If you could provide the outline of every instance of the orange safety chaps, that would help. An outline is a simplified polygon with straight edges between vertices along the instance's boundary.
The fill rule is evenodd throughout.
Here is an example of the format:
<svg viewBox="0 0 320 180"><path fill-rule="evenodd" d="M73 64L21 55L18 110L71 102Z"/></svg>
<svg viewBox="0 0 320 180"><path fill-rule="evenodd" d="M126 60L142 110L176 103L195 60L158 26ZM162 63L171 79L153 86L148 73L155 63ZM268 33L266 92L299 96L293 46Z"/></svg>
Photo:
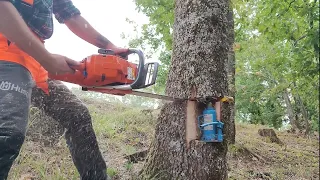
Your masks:
<svg viewBox="0 0 320 180"><path fill-rule="evenodd" d="M49 94L49 90L47 81L48 77L48 72L32 57L23 51L19 49L20 48L14 44L16 43L10 42L10 44L8 40L4 35L0 34L0 61L7 61L20 64L21 65L28 69L32 76L37 86L38 87L42 89L45 93Z"/></svg>

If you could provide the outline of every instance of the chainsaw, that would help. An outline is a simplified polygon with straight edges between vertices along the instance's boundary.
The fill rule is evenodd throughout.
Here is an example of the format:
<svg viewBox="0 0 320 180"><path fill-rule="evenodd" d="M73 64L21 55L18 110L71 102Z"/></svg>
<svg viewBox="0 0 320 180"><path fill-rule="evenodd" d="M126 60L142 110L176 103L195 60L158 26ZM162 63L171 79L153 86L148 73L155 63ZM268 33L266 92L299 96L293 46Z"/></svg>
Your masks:
<svg viewBox="0 0 320 180"><path fill-rule="evenodd" d="M99 49L97 54L90 55L81 61L79 66L72 66L76 70L74 74L60 75L54 75L50 74L49 77L53 79L71 83L81 86L82 91L90 91L122 96L129 95L127 94L171 101L178 100L192 100L190 99L186 99L170 97L165 95L162 95L139 91L140 90L155 84L158 71L159 63L155 62L151 62L145 63L144 55L142 51L137 49L130 49L126 53L116 54L111 49ZM137 54L139 58L138 64L128 61L128 56L131 54Z"/></svg>
<svg viewBox="0 0 320 180"><path fill-rule="evenodd" d="M115 95L122 96L129 95L127 94L167 100L173 100L176 98L171 98L167 96L144 92L136 91L136 90L145 88L155 84L158 71L159 63L155 62L151 62L145 63L144 55L142 51L137 49L128 49L128 52L119 54L115 54L111 49L99 49L97 54L90 55L81 61L79 66L71 66L76 70L74 74L60 75L49 75L49 78L79 85L83 91L91 91ZM133 63L128 61L128 56L131 54L137 54L139 58L138 64Z"/></svg>

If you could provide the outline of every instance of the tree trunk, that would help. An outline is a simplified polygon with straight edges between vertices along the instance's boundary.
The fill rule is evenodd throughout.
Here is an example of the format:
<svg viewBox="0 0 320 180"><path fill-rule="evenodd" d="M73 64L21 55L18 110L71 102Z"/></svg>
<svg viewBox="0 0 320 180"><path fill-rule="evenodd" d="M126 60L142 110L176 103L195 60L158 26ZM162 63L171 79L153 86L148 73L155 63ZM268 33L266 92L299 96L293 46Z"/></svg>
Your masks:
<svg viewBox="0 0 320 180"><path fill-rule="evenodd" d="M234 97L235 97L235 90L236 92L235 85L235 62L234 43L235 38L234 37L234 22L233 13L233 9L230 5L227 18L228 20L228 26L229 24L228 30L229 34L228 35L229 42L230 48L229 46L228 63L228 72L229 92L229 96ZM226 138L230 144L235 144L235 137L236 133L235 124L235 106L234 102L229 104L228 105L230 109L230 129L229 133Z"/></svg>
<svg viewBox="0 0 320 180"><path fill-rule="evenodd" d="M290 100L289 95L287 91L287 90L286 88L284 94L283 92L283 97L285 101L287 111L287 115L288 114L291 126L291 130L294 132L295 132L299 129L295 118L295 114Z"/></svg>
<svg viewBox="0 0 320 180"><path fill-rule="evenodd" d="M157 121L154 140L150 148L143 170L141 171L139 179L179 179L188 180L227 179L227 163L226 156L228 144L226 140L221 143L205 143L189 138L195 134L196 128L197 116L201 114L204 108L204 104L218 96L229 96L228 91L227 65L230 42L228 38L228 28L229 28L227 16L229 11L229 1L194 0L175 0L175 18L173 36L173 51L170 70L166 88L166 94L176 97L185 98L197 98L198 102L186 101L178 101L167 103L163 106ZM222 102L221 113L221 120L224 124L223 132L225 137L229 137L233 130L230 119L230 107L226 104ZM196 138L200 137L196 134Z"/></svg>
<svg viewBox="0 0 320 180"><path fill-rule="evenodd" d="M308 120L309 120L309 118L305 107L302 101L300 96L298 95L296 95L296 99L297 103L302 115L303 123L303 128L305 132L305 135L308 135L310 132L310 124Z"/></svg>

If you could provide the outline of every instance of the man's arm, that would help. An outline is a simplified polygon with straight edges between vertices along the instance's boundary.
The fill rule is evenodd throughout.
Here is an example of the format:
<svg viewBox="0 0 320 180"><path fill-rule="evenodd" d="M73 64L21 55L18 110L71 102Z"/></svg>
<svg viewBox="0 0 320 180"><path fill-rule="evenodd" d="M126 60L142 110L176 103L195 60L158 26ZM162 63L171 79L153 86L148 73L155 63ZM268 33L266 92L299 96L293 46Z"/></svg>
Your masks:
<svg viewBox="0 0 320 180"><path fill-rule="evenodd" d="M75 34L82 39L95 46L101 48L110 49L114 49L118 48L105 37L92 27L88 21L80 15L76 15L66 21L65 22L66 26Z"/></svg>
<svg viewBox="0 0 320 180"><path fill-rule="evenodd" d="M127 52L127 49L119 48L112 43L105 37L99 33L96 29L92 27L88 21L83 17L81 15L80 11L75 6L72 1L73 0L54 0L53 3L53 12L55 16L59 23L64 24L76 35L87 42L97 47L107 49L111 49L115 51L115 53Z"/></svg>
<svg viewBox="0 0 320 180"><path fill-rule="evenodd" d="M4 35L10 41L15 43L18 47L31 56L37 60L40 64L44 64L50 54L45 48L43 44L31 31L20 15L19 13L11 2L7 0L0 0L0 33Z"/></svg>

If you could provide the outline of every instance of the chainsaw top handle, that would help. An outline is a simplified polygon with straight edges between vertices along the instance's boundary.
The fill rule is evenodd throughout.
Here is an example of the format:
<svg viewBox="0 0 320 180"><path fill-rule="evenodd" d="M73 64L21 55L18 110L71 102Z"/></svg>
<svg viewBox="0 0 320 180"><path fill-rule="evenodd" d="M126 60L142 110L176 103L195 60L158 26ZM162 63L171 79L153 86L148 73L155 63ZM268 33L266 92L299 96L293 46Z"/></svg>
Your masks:
<svg viewBox="0 0 320 180"><path fill-rule="evenodd" d="M144 75L143 77L144 72L144 68L145 60L144 55L142 51L137 49L129 48L128 50L128 54L126 55L129 55L135 53L139 56L139 58L138 71L137 76L134 82L129 85L130 87L130 89L136 89L140 88L143 83L144 85Z"/></svg>

